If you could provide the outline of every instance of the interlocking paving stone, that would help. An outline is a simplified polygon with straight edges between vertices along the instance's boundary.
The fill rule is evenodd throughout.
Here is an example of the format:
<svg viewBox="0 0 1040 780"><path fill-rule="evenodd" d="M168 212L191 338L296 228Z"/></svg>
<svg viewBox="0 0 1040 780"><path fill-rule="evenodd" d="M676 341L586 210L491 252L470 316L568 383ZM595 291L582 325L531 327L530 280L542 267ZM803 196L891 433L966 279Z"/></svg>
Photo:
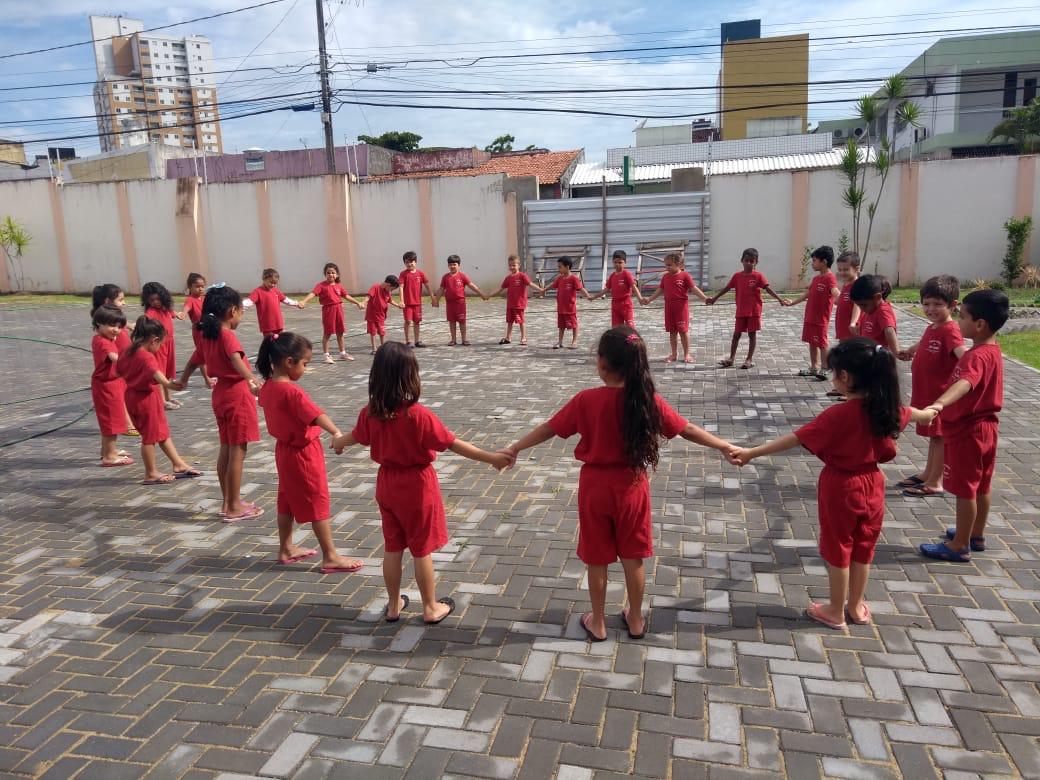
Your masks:
<svg viewBox="0 0 1040 780"><path fill-rule="evenodd" d="M236 525L219 523L212 414L197 376L169 421L180 451L207 476L147 490L137 485L141 468L99 470L94 464L97 440L92 414L57 433L0 450L0 552L9 565L0 600L0 772L10 777L112 778L401 777L603 778L910 777L1040 776L1040 595L1039 386L1037 373L1009 361L988 551L957 567L922 561L913 550L953 522L951 499L909 500L893 489L868 591L877 623L839 634L808 623L800 614L810 600L826 598L826 569L816 553L815 459L800 450L737 471L710 452L677 440L665 444L652 487L657 557L647 563L647 638L629 641L617 617L624 594L619 569L611 567L607 643L589 644L577 621L588 605L584 567L574 554L577 474L572 442L554 440L524 454L515 469L499 474L448 453L437 461L453 542L436 555L440 595L453 595L459 608L442 626L427 627L413 608L397 626L382 623L381 535L372 464L363 450L327 456L337 545L367 562L359 574L322 577L310 563L274 567L274 460L270 438L249 447L243 492L269 510L261 519ZM535 301L530 312L531 348L498 347L502 306L471 304L471 350L420 350L424 401L461 437L488 448L503 446L550 414L579 389L598 384L589 350L608 317L606 305L582 308L584 349L562 355L551 350L552 303ZM745 372L712 368L728 346L733 308L694 310L692 334L697 362L692 368L651 363L659 390L684 416L741 444L787 432L827 408L826 386L792 376L805 360L797 334L801 312L768 306L755 369ZM313 366L301 383L341 427L351 425L365 399L368 355L352 363ZM44 386L83 387L91 364L85 353L4 340L0 345L4 365L31 365ZM82 307L50 304L24 313L0 306L5 333L31 336L46 325L89 341ZM0 435L72 421L90 402L73 392L59 406L49 401L1 406ZM900 437L897 459L882 468L891 483L923 464L926 442L911 431ZM664 350L660 308L638 312L653 358ZM288 328L314 333L314 312L287 311ZM913 343L924 324L900 312L900 342ZM248 315L239 333L249 351L259 344L254 321ZM441 340L440 310L429 310L429 342ZM31 394L13 386L0 389L0 404ZM177 326L178 355L187 356L189 332ZM403 589L419 603L409 563ZM350 317L351 345L365 342Z"/></svg>

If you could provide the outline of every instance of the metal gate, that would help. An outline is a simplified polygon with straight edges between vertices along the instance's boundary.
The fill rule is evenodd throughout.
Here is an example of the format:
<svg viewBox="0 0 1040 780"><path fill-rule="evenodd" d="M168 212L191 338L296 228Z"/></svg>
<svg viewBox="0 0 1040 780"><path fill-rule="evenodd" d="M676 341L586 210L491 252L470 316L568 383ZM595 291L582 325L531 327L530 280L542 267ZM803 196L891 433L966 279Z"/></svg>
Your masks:
<svg viewBox="0 0 1040 780"><path fill-rule="evenodd" d="M556 200L528 201L524 203L524 251L528 269L537 270L541 258L559 247L586 248L586 259L583 277L586 285L592 292L601 289L612 268L609 259L614 250L624 249L629 257L628 267L634 272L640 248L644 248L643 273L654 270L654 249L646 250L647 245L684 244L686 269L702 288L709 279L709 251L710 195L706 192L683 192Z"/></svg>

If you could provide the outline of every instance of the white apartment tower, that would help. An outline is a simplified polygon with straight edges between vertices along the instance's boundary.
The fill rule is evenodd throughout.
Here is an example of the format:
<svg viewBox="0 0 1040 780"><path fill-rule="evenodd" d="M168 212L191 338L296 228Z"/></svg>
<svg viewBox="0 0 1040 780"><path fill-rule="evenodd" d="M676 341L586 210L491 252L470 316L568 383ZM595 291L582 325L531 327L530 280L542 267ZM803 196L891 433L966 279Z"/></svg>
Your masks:
<svg viewBox="0 0 1040 780"><path fill-rule="evenodd" d="M223 152L211 41L201 36L175 37L144 32L144 22L123 17L89 16L97 70L94 98L101 149L108 151L154 142L218 153Z"/></svg>

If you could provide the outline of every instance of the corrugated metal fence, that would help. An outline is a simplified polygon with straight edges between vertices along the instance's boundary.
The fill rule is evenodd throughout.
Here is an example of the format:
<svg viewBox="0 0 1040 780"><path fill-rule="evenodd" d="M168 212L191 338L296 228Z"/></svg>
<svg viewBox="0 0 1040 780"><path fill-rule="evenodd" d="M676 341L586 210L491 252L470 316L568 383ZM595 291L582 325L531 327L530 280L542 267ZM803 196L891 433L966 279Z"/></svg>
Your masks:
<svg viewBox="0 0 1040 780"><path fill-rule="evenodd" d="M686 241L686 269L702 287L709 279L709 246L710 198L707 192L687 192L607 197L605 220L603 202L600 198L530 201L524 202L524 248L530 269L537 269L544 250L562 247L588 246L584 279L586 286L593 291L599 290L612 269L609 259L612 252L620 248L628 252L630 269L634 270L637 247L642 244Z"/></svg>

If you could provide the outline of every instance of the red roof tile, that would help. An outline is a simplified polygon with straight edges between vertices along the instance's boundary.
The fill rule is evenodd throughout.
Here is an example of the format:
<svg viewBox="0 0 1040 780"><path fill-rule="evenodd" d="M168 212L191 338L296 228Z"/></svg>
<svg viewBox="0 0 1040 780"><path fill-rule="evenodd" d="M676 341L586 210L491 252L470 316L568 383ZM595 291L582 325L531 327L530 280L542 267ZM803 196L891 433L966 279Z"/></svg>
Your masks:
<svg viewBox="0 0 1040 780"><path fill-rule="evenodd" d="M563 174L582 153L582 149L553 152L534 152L526 154L512 154L496 156L478 166L470 168L391 174L379 175L368 177L365 181L380 181L413 178L429 178L453 176L473 176L505 173L510 176L537 176L540 184L553 184L558 182Z"/></svg>

